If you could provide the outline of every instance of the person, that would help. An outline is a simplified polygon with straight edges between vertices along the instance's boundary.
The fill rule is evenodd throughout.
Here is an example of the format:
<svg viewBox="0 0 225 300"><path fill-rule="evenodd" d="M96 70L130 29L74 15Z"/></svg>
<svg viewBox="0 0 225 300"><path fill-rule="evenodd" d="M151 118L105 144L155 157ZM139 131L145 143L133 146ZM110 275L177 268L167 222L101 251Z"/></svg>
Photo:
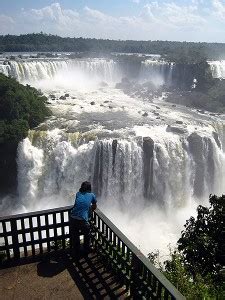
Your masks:
<svg viewBox="0 0 225 300"><path fill-rule="evenodd" d="M84 234L84 252L87 253L90 251L90 226L89 219L91 211L95 210L97 206L97 202L95 194L91 192L91 182L86 181L81 184L80 190L76 194L75 203L71 211L70 218L70 229L71 241L72 253L74 257L79 257L80 251L80 234Z"/></svg>

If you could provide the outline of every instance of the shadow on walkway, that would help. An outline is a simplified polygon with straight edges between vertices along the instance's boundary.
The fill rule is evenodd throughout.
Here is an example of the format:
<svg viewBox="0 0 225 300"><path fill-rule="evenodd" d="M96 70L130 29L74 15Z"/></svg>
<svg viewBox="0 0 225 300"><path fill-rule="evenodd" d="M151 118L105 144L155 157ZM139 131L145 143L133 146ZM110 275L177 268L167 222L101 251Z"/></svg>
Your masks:
<svg viewBox="0 0 225 300"><path fill-rule="evenodd" d="M70 254L67 252L63 252L59 253L48 253L41 257L33 259L31 258L21 259L19 263L16 262L4 267L2 271L2 276L12 278L11 272L13 272L15 278L20 277L20 285L15 281L14 288L17 293L20 292L21 296L31 291L31 284L34 290L38 286L42 291L38 294L46 296L46 288L53 296L55 293L56 297L60 292L60 297L64 294L65 297L67 292L70 297L80 294L79 299L83 298L88 300L93 299L130 299L130 298L125 287L118 276L114 276L113 272L105 266L101 258L97 253L93 253L75 260L71 258ZM28 278L32 278L32 282L30 284ZM2 289L6 292L3 285ZM73 281L74 283L74 290L73 287ZM13 297L8 299L14 299Z"/></svg>
<svg viewBox="0 0 225 300"><path fill-rule="evenodd" d="M65 270L65 266L62 260L58 259L53 259L55 260L47 260L41 261L41 262L37 264L37 272L38 276L45 277L53 277L57 275Z"/></svg>
<svg viewBox="0 0 225 300"><path fill-rule="evenodd" d="M82 257L78 260L72 259L70 255L65 253L64 255L49 258L42 261L37 265L37 272L39 276L44 277L51 277L55 276L66 269L69 273L75 284L78 288L84 299L128 299L127 292L126 288L119 282L120 280L113 275L110 271L105 268L101 259L96 253L92 253L87 256Z"/></svg>
<svg viewBox="0 0 225 300"><path fill-rule="evenodd" d="M66 267L71 276L85 299L128 299L127 292L125 288L113 274L105 268L100 257L96 253L92 253L87 256L75 261L68 255L64 258Z"/></svg>

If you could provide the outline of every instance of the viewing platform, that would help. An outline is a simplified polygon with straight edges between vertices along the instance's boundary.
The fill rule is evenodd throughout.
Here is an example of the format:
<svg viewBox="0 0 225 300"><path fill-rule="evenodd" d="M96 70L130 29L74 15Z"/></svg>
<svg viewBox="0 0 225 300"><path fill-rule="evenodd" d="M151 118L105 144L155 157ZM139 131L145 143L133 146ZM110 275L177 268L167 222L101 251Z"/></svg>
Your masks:
<svg viewBox="0 0 225 300"><path fill-rule="evenodd" d="M186 299L179 292L128 239L99 209L94 210L91 221L91 238L94 251L86 255L82 255L78 258L71 258L70 253L69 214L72 206L5 217L0 217L0 253L4 253L4 260L0 268L0 299Z"/></svg>

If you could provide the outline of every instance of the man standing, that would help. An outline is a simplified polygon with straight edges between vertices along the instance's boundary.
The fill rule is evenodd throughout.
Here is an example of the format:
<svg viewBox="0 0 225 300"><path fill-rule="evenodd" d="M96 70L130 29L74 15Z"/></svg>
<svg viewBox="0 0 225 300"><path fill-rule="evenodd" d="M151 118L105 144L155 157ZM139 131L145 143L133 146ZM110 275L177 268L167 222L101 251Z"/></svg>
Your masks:
<svg viewBox="0 0 225 300"><path fill-rule="evenodd" d="M90 250L90 225L89 220L90 212L96 209L97 203L95 194L91 192L91 183L86 181L81 184L81 187L77 193L75 199L75 203L70 215L70 233L71 239L72 253L74 257L79 257L80 251L80 234L84 234L84 250L87 254Z"/></svg>

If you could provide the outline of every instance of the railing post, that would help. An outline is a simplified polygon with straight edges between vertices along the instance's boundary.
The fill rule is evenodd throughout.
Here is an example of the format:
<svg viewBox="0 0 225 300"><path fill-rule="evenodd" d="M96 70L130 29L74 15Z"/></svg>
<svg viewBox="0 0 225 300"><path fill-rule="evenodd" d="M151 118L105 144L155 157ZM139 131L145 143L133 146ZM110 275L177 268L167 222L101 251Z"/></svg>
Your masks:
<svg viewBox="0 0 225 300"><path fill-rule="evenodd" d="M20 257L19 242L18 238L17 225L17 221L16 219L12 219L10 223L11 223L12 242L13 247L13 251L14 259L18 260Z"/></svg>
<svg viewBox="0 0 225 300"><path fill-rule="evenodd" d="M131 272L130 281L131 279L130 286L130 294L134 299L138 299L138 289L136 280L139 272L139 261L137 256L133 253L132 252L131 263Z"/></svg>

